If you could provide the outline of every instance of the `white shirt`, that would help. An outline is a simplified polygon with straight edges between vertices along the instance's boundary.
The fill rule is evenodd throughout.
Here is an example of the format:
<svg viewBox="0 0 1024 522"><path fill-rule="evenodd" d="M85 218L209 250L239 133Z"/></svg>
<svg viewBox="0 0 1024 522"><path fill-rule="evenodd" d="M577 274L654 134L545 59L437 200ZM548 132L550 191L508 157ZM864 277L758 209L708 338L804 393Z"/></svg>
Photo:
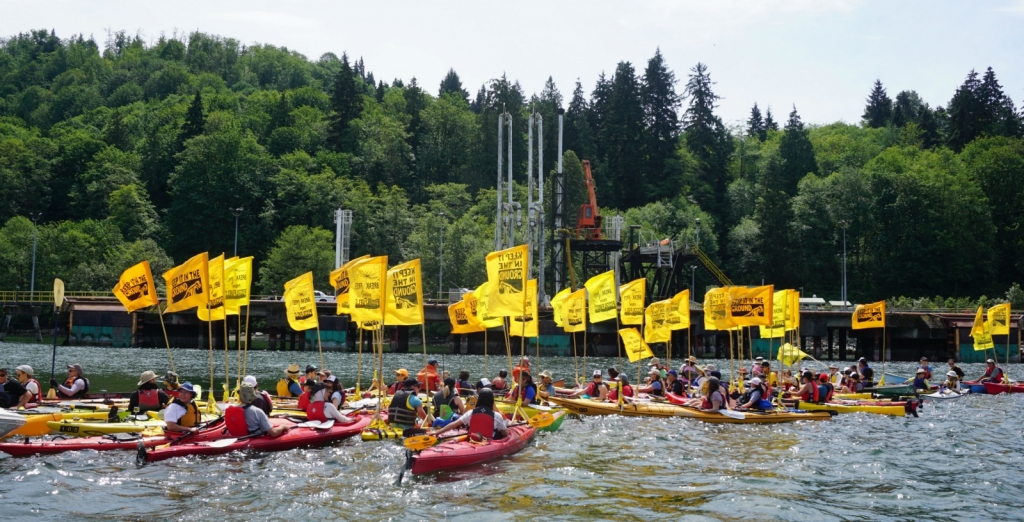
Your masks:
<svg viewBox="0 0 1024 522"><path fill-rule="evenodd" d="M23 386L33 395L33 401L40 393L40 391L37 383L30 381Z"/></svg>
<svg viewBox="0 0 1024 522"><path fill-rule="evenodd" d="M508 430L507 424L505 418L497 411L493 411L494 421L494 430L504 432ZM465 414L460 417L464 426L469 427L471 418L473 413L472 410L467 410Z"/></svg>
<svg viewBox="0 0 1024 522"><path fill-rule="evenodd" d="M176 424L180 421L181 417L185 415L187 412L186 408L177 403L172 401L166 408L164 412L164 418L165 422L172 422Z"/></svg>

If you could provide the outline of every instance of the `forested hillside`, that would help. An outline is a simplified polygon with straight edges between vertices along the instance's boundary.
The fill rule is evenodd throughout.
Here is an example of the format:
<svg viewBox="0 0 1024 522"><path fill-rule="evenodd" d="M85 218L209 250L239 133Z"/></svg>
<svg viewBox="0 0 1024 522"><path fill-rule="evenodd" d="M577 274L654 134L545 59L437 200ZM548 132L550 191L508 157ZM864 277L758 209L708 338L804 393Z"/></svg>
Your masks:
<svg viewBox="0 0 1024 522"><path fill-rule="evenodd" d="M0 289L28 289L34 214L39 216L36 284L61 276L70 290L110 289L124 267L148 258L156 274L200 251L233 253L235 217L231 209L240 207L238 254L256 256L258 292L279 293L284 280L313 269L320 289L329 289L327 274L334 264L332 210L341 207L354 210L352 254L387 254L393 262L420 257L426 274L437 274L439 232L444 231L444 286L475 286L485 279L483 256L493 247L498 115L503 108L513 115L515 177L525 183L528 115L533 109L544 117L544 173L553 172L557 159L557 110L565 108L565 161L572 210L586 198L581 160L591 160L602 215L620 214L656 236L693 241L696 217L701 218L700 244L737 284L769 282L838 300L844 227L847 235L850 300L863 301L895 296L974 296L1000 294L1024 278L1024 120L992 71L966 71L962 86L950 85L951 99L924 101L912 90L889 95L880 81L867 86L863 121L814 126L801 121L798 100L757 100L744 127L730 128L717 116L712 69L697 60L674 71L657 50L646 64L618 63L593 86L557 86L550 79L540 93L526 94L515 80L499 74L480 87L464 85L453 69L439 86L420 85L415 78L377 79L355 50L311 59L288 49L199 33L147 42L120 32L102 42L40 30L0 40ZM428 293L436 290L436 277L425 280Z"/></svg>

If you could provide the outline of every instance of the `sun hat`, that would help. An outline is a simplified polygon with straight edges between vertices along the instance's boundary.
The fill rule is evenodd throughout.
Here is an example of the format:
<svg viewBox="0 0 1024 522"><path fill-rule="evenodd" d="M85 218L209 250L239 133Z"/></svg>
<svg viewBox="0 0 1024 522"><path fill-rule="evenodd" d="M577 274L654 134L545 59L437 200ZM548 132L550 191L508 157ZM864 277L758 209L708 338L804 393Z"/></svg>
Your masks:
<svg viewBox="0 0 1024 522"><path fill-rule="evenodd" d="M755 361L763 361L764 359L765 358L758 356L760 357L756 357Z"/></svg>
<svg viewBox="0 0 1024 522"><path fill-rule="evenodd" d="M290 364L285 371L285 373L289 374L293 374L297 375L299 372L299 368L298 364Z"/></svg>
<svg viewBox="0 0 1024 522"><path fill-rule="evenodd" d="M658 368L654 367L652 367L649 372L649 374L655 374L660 375L660 371Z"/></svg>
<svg viewBox="0 0 1024 522"><path fill-rule="evenodd" d="M255 388L257 385L257 381L255 377L251 375L249 375L244 378L242 382L245 384L251 385Z"/></svg>
<svg viewBox="0 0 1024 522"><path fill-rule="evenodd" d="M140 380L138 383L138 387L144 384L152 381L156 379L156 374L152 371L148 370L144 372L140 375Z"/></svg>
<svg viewBox="0 0 1024 522"><path fill-rule="evenodd" d="M185 382L180 386L179 391L185 391L190 393L195 394L195 391L193 385L189 382Z"/></svg>
<svg viewBox="0 0 1024 522"><path fill-rule="evenodd" d="M240 401L244 404L249 404L255 399L256 395L254 387L244 382L239 389L239 395Z"/></svg>
<svg viewBox="0 0 1024 522"><path fill-rule="evenodd" d="M995 364L995 361L993 359L989 359L985 362L988 364Z"/></svg>
<svg viewBox="0 0 1024 522"><path fill-rule="evenodd" d="M550 378L553 376L552 375L549 370L545 370L541 372L540 372L539 376L543 378Z"/></svg>
<svg viewBox="0 0 1024 522"><path fill-rule="evenodd" d="M694 356L689 356L687 359L688 362L691 362L695 363L697 362L697 358Z"/></svg>
<svg viewBox="0 0 1024 522"><path fill-rule="evenodd" d="M948 371L946 375L949 377L957 377L957 376L956 372L952 371Z"/></svg>
<svg viewBox="0 0 1024 522"><path fill-rule="evenodd" d="M837 369L840 367L837 364L833 363L829 365L830 370L831 369Z"/></svg>
<svg viewBox="0 0 1024 522"><path fill-rule="evenodd" d="M927 372L923 369L918 368L916 372L918 374L926 373Z"/></svg>
<svg viewBox="0 0 1024 522"><path fill-rule="evenodd" d="M16 368L17 371L20 371L26 374L30 377L34 377L34 371L32 367L28 365L21 365Z"/></svg>
<svg viewBox="0 0 1024 522"><path fill-rule="evenodd" d="M650 364L653 365L658 365L661 363L660 358L656 357L653 357L651 360Z"/></svg>

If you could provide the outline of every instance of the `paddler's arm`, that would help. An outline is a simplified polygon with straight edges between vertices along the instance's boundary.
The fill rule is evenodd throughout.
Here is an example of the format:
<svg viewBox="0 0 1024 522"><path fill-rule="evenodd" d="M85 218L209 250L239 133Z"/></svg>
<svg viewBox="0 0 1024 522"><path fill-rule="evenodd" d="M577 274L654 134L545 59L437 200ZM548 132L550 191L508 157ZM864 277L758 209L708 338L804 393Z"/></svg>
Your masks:
<svg viewBox="0 0 1024 522"><path fill-rule="evenodd" d="M437 436L447 431L460 427L464 426L464 418L460 416L460 418L435 431L431 432L433 436Z"/></svg>
<svg viewBox="0 0 1024 522"><path fill-rule="evenodd" d="M19 402L16 408L21 408L30 402L33 396L32 393L26 390L24 394L20 397Z"/></svg>
<svg viewBox="0 0 1024 522"><path fill-rule="evenodd" d="M164 431L177 432L184 432L197 431L197 428L190 428L184 427L175 422L165 421L166 426Z"/></svg>

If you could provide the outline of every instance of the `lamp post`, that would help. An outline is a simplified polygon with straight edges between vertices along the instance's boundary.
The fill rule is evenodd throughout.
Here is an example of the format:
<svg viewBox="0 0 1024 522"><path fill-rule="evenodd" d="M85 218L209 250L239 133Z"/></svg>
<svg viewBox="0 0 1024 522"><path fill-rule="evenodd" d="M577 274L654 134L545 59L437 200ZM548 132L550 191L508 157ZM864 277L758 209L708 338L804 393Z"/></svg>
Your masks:
<svg viewBox="0 0 1024 522"><path fill-rule="evenodd" d="M237 257L238 235L238 221L240 216L244 209L243 207L231 208L229 206L229 210L231 210L235 218L235 226L234 249L234 253L233 255Z"/></svg>
<svg viewBox="0 0 1024 522"><path fill-rule="evenodd" d="M42 214L41 212L29 213L33 223L33 235L32 258L31 268L30 291L30 301L34 299L34 282L36 258L37 228L37 222Z"/></svg>
<svg viewBox="0 0 1024 522"><path fill-rule="evenodd" d="M691 265L691 301L696 298L695 289L695 274L696 264Z"/></svg>
<svg viewBox="0 0 1024 522"><path fill-rule="evenodd" d="M847 295L847 272L846 233L849 223L847 220L840 220L838 223L841 227L843 231L843 255L842 278L842 292L843 310L847 309L848 296Z"/></svg>
<svg viewBox="0 0 1024 522"><path fill-rule="evenodd" d="M700 222L701 222L700 218L695 218L696 230L696 251L699 251L699 242Z"/></svg>
<svg viewBox="0 0 1024 522"><path fill-rule="evenodd" d="M439 278L438 289L439 299L442 299L443 285L443 232L444 218L447 214L444 212L438 212L439 219Z"/></svg>

